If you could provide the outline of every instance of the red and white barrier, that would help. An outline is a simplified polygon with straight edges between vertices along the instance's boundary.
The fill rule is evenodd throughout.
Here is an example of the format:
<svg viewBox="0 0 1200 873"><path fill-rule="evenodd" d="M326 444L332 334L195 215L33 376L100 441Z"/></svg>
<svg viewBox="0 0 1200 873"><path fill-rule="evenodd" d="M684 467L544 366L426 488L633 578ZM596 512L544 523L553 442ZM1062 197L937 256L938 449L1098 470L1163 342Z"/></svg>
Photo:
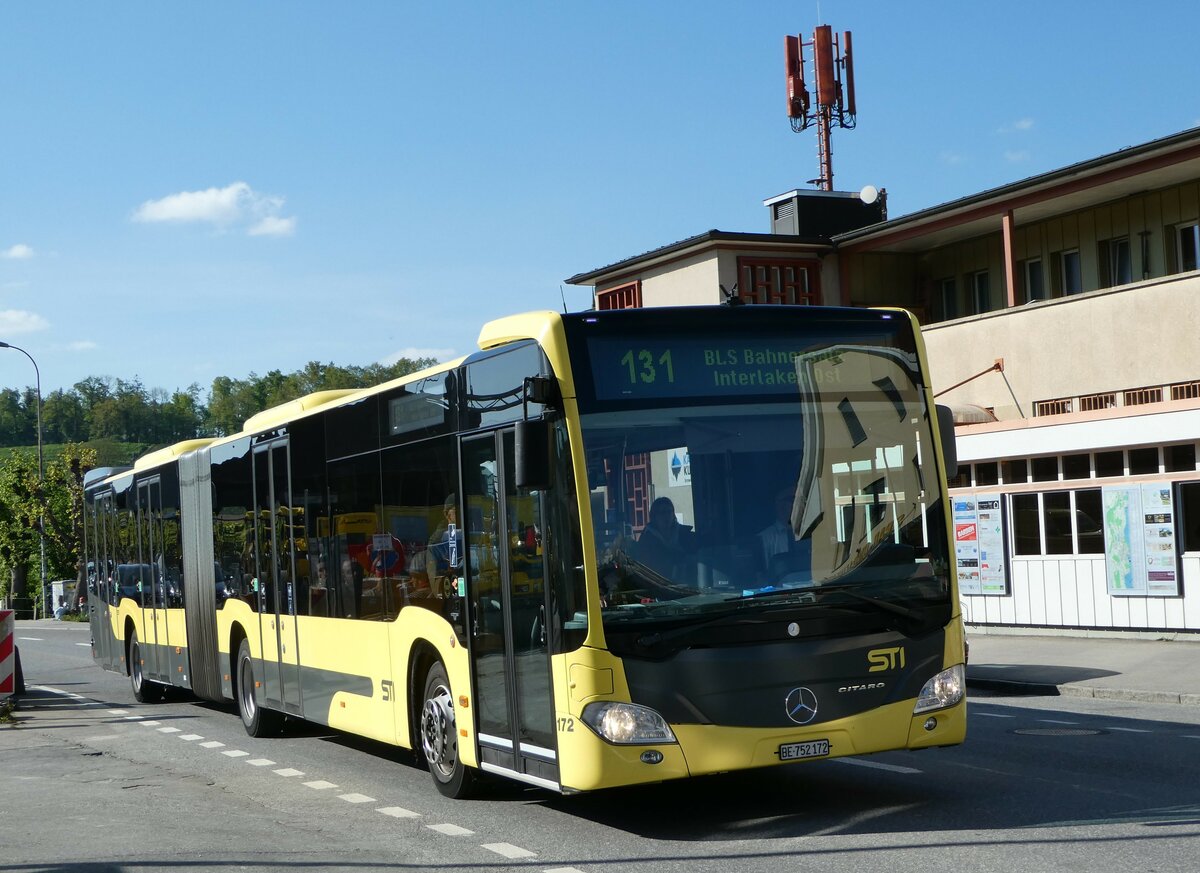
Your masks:
<svg viewBox="0 0 1200 873"><path fill-rule="evenodd" d="M12 696L15 692L15 672L16 668L15 651L15 631L14 612L10 610L0 610L0 701Z"/></svg>

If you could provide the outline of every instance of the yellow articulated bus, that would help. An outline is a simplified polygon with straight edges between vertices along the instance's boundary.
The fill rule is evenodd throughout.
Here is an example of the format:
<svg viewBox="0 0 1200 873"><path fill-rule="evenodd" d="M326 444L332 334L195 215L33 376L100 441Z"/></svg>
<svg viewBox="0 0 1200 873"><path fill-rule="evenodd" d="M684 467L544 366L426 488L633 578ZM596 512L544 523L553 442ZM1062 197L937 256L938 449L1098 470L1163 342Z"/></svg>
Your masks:
<svg viewBox="0 0 1200 873"><path fill-rule="evenodd" d="M234 701L251 736L277 734L294 717L414 750L447 796L466 796L482 771L567 793L826 758L958 744L965 737L964 646L945 479L953 464L953 428L933 400L915 320L905 311L769 306L526 313L486 324L474 354L372 389L313 394L253 416L238 434L177 445L142 457L131 469L93 470L86 482L86 556L95 568L89 605L95 658L104 668L129 674L138 701L154 701L171 685L215 701Z"/></svg>

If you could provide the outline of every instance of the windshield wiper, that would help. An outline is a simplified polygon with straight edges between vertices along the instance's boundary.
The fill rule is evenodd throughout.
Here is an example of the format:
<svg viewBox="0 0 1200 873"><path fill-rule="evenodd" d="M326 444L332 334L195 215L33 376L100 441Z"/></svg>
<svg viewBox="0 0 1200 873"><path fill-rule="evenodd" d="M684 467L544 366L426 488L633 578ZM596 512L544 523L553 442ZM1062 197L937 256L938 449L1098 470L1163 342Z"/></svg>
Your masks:
<svg viewBox="0 0 1200 873"><path fill-rule="evenodd" d="M840 594L857 601L869 604L879 609L901 616L914 622L921 622L925 619L921 612L894 602L856 592L847 587L834 587L816 591L819 597L835 594Z"/></svg>

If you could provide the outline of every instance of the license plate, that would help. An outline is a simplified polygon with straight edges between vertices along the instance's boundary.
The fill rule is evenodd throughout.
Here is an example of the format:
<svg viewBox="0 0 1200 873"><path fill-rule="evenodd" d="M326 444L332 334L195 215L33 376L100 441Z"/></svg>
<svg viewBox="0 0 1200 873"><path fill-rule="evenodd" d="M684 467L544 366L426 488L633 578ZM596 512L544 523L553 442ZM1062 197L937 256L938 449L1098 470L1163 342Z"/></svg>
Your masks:
<svg viewBox="0 0 1200 873"><path fill-rule="evenodd" d="M783 761L828 756L830 752L830 742L826 739L815 740L795 743L783 744L779 747L778 757Z"/></svg>

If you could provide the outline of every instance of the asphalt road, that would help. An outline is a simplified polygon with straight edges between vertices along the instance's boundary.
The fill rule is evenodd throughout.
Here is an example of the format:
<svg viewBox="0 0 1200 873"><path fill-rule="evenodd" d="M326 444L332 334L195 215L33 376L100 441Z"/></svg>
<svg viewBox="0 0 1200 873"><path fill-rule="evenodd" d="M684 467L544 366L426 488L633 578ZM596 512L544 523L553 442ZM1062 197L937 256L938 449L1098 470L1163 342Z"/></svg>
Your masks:
<svg viewBox="0 0 1200 873"><path fill-rule="evenodd" d="M479 801L446 801L405 752L298 723L283 738L251 739L233 710L176 696L156 705L136 705L126 680L91 664L86 624L38 623L17 631L29 691L12 726L0 727L0 871L302 870L571 871L922 871L1194 871L1200 851L1200 707L1069 698L973 696L967 744L959 748L802 764L763 771L570 797L500 783Z"/></svg>

